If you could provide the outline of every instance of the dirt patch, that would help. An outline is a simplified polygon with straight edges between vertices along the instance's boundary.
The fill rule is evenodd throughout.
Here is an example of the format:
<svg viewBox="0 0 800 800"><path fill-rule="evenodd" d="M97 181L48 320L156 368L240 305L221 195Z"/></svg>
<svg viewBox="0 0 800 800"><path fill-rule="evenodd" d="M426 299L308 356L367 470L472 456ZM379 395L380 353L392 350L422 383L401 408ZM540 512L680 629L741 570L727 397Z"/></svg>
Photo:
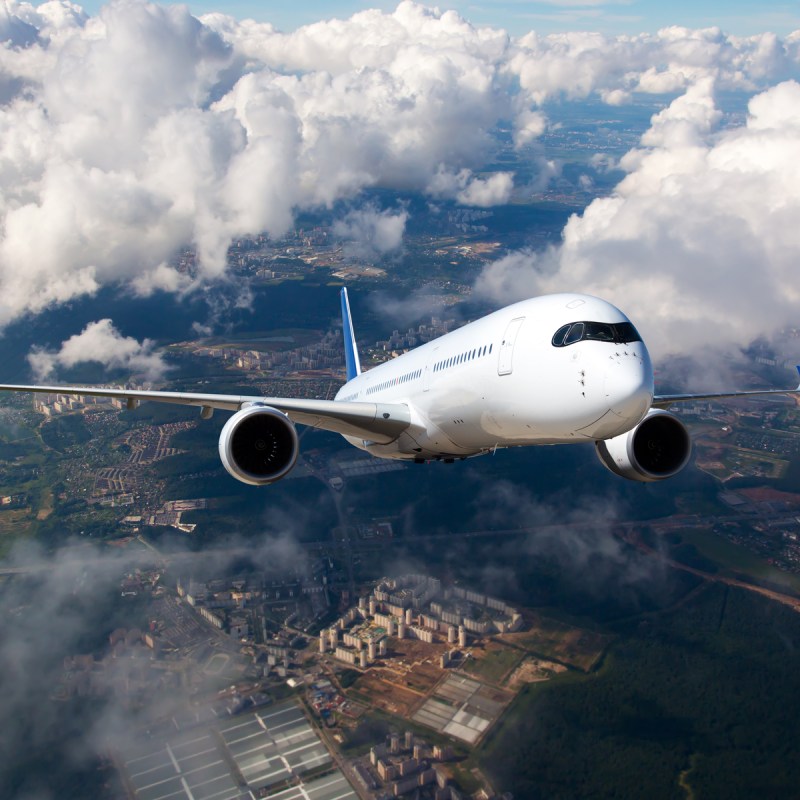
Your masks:
<svg viewBox="0 0 800 800"><path fill-rule="evenodd" d="M509 689L516 692L525 684L545 681L558 674L567 670L566 666L550 661L532 657L528 657L519 665L509 677L506 684Z"/></svg>
<svg viewBox="0 0 800 800"><path fill-rule="evenodd" d="M426 696L439 681L443 674L440 664L440 656L448 650L446 646L421 642L417 640L400 640L392 638L389 642L389 657L376 669L386 681L399 686Z"/></svg>
<svg viewBox="0 0 800 800"><path fill-rule="evenodd" d="M404 717L409 717L423 699L420 695L381 678L375 670L370 670L357 681L353 688L367 703L372 709L376 708L391 714Z"/></svg>

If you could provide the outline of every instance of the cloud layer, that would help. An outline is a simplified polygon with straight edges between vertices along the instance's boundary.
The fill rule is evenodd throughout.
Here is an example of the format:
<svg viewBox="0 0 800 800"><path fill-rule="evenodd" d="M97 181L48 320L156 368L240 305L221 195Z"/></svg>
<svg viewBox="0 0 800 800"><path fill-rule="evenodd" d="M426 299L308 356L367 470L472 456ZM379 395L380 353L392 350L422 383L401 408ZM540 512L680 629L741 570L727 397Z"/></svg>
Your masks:
<svg viewBox="0 0 800 800"><path fill-rule="evenodd" d="M116 0L91 19L72 3L57 0L39 5L7 1L0 16L0 244L0 325L107 285L125 285L142 295L157 290L180 291L224 277L227 247L233 237L265 231L276 237L291 228L296 212L349 200L350 216L339 224L345 238L377 255L396 250L405 226L404 212L379 213L369 205L357 210L365 188L418 192L468 205L487 206L509 202L517 188L511 171L485 171L497 147L496 130L509 124L512 138L528 159L544 181L550 173L540 152L530 147L547 128L547 101L596 96L611 104L626 102L634 92L687 92L653 126L641 149L623 162L629 174L612 199L597 202L565 230L564 264L598 258L598 265L581 269L604 275L617 238L648 260L660 239L670 240L678 209L650 211L647 199L689 190L698 166L726 186L737 177L739 195L753 190L773 199L750 223L754 237L769 234L752 257L773 259L793 245L791 231L777 235L776 203L791 215L792 182L767 178L768 162L727 165L767 138L789 154L794 123L770 89L793 104L792 78L800 76L800 31L782 40L770 33L744 39L715 30L665 29L655 34L613 37L582 33L512 38L501 29L475 26L456 14L402 1L392 13L369 9L348 19L319 22L285 35L272 26L215 14L194 19L185 7ZM685 244L690 254L703 253L701 221L735 225L725 251L741 257L742 232L735 221L750 217L745 198L721 215L714 212L721 200L713 182L694 198L703 211ZM762 92L744 129L716 135L710 97L717 88ZM179 274L170 264L176 251L190 245L198 252L196 275ZM667 250L652 264L673 268L666 258L688 255ZM585 277L575 266L563 272L564 282ZM720 271L705 268L712 286ZM641 231L650 248L634 241Z"/></svg>
<svg viewBox="0 0 800 800"><path fill-rule="evenodd" d="M800 245L800 230L794 221L800 218L800 84L789 80L751 98L745 126L719 131L712 81L700 81L654 118L639 147L625 155L621 165L628 173L611 196L594 200L580 216L573 216L564 229L562 245L545 253L516 252L488 267L478 281L477 290L500 301L542 292L577 288L611 299L632 315L656 353L693 352L700 348L730 344L746 345L763 332L798 323L800 292L795 275Z"/></svg>

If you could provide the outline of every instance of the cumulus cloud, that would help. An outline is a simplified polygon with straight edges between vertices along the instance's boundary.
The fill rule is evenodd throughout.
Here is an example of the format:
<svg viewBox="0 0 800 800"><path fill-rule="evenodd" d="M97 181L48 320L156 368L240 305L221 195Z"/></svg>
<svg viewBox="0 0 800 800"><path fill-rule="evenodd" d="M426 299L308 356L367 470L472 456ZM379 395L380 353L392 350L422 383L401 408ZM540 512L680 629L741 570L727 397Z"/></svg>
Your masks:
<svg viewBox="0 0 800 800"><path fill-rule="evenodd" d="M291 227L296 211L355 197L366 187L424 190L440 167L454 173L482 165L495 146L490 134L499 119L510 116L513 104L499 66L509 42L504 31L476 28L452 12L441 13L406 1L392 15L370 10L348 20L317 23L290 34L216 14L197 20L182 6L165 7L132 0L114 0L91 19L67 2L7 4L0 22L0 35L13 46L0 50L0 74L7 101L0 109L0 176L2 180L0 256L0 324L116 282L132 283L136 291L185 290L187 284L166 266L179 247L193 245L198 252L196 282L213 281L225 273L227 248L233 236L265 231L278 237ZM490 203L503 200L511 186L509 176L485 176L459 188L465 202Z"/></svg>
<svg viewBox="0 0 800 800"><path fill-rule="evenodd" d="M504 301L545 291L580 290L606 297L630 313L657 354L694 352L699 347L749 343L760 334L797 322L800 294L796 278L797 255L800 251L800 230L795 222L800 216L800 83L787 81L751 98L746 124L719 131L711 81L700 81L653 119L639 146L620 161L627 174L611 196L594 200L581 215L572 216L564 230L562 245L542 253L522 252L510 254L487 268L477 282L478 293Z"/></svg>
<svg viewBox="0 0 800 800"><path fill-rule="evenodd" d="M510 198L513 187L513 173L507 172L497 172L487 178L481 178L474 175L470 169L465 168L456 172L451 172L441 166L426 188L431 196L438 198L454 199L463 205L485 207L507 203Z"/></svg>
<svg viewBox="0 0 800 800"><path fill-rule="evenodd" d="M478 207L506 203L514 190L514 176L508 171L485 172L497 149L497 130L508 123L516 147L530 147L547 128L542 103L552 98L597 96L612 104L624 103L634 91L682 91L709 78L722 88L756 89L798 75L800 37L730 37L715 29L668 28L655 34L613 38L581 33L511 39L502 29L475 26L454 11L439 11L405 0L392 12L371 10L282 33L270 25L214 13L195 19L184 6L162 6L138 0L113 0L93 18L65 0L5 3L0 19L0 221L0 325L110 285L128 285L141 295L158 290L182 292L224 278L228 245L234 237L263 232L277 238L292 226L296 212L353 201L367 188L421 192ZM170 265L175 253L188 245L198 252L193 274L177 274ZM553 172L549 163L534 159L525 175L529 186L540 186Z"/></svg>
<svg viewBox="0 0 800 800"><path fill-rule="evenodd" d="M352 210L333 223L333 235L345 242L346 254L350 258L369 259L380 258L400 249L402 245L405 228L409 215L407 211L380 210L372 204L358 209Z"/></svg>
<svg viewBox="0 0 800 800"><path fill-rule="evenodd" d="M57 352L37 347L28 354L28 361L37 380L43 380L49 377L59 368L70 368L80 363L96 362L112 369L123 369L152 381L162 378L168 367L160 354L154 351L155 343L147 338L141 342L131 337L125 337L115 328L111 320L107 318L89 324L82 332L64 341Z"/></svg>
<svg viewBox="0 0 800 800"><path fill-rule="evenodd" d="M473 178L464 189L456 195L458 202L464 205L487 207L507 203L510 198L513 187L513 173L505 172L498 172L486 179Z"/></svg>
<svg viewBox="0 0 800 800"><path fill-rule="evenodd" d="M660 94L684 91L700 80L711 78L725 89L754 90L766 81L777 82L797 75L800 58L800 44L794 36L783 40L770 32L745 38L731 36L714 27L700 30L671 26L652 34L613 37L591 32L572 32L542 36L533 32L514 42L505 68L518 77L523 94L534 104L541 104L554 97L585 98L595 93L612 106L628 101L632 92Z"/></svg>

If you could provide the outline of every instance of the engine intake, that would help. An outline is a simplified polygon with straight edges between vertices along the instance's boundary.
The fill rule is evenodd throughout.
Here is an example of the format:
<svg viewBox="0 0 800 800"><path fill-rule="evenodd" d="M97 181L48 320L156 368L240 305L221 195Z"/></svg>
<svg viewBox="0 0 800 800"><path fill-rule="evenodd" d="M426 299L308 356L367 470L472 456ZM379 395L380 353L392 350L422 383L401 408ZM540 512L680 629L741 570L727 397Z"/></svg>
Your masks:
<svg viewBox="0 0 800 800"><path fill-rule="evenodd" d="M294 425L285 414L271 407L254 405L240 410L230 417L220 433L219 446L220 457L225 468L234 478L251 485L265 485L281 479L294 467L299 451L298 437Z"/></svg>
<svg viewBox="0 0 800 800"><path fill-rule="evenodd" d="M661 409L652 409L642 421L629 432L611 439L596 442L596 451L602 463L612 472L628 479L646 482L653 482L674 476L686 466L691 454L691 438L685 425L673 414Z"/></svg>

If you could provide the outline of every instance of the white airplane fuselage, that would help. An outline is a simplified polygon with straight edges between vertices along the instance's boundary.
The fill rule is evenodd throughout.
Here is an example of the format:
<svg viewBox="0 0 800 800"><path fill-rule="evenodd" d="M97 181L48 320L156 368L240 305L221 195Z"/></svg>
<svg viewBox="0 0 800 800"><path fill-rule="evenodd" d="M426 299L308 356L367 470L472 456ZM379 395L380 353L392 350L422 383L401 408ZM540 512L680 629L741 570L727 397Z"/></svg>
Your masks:
<svg viewBox="0 0 800 800"><path fill-rule="evenodd" d="M580 294L556 294L529 299L502 309L352 378L337 392L336 400L405 404L411 412L411 426L394 441L386 445L346 435L348 442L379 457L419 460L460 458L494 450L498 447L583 442L612 438L633 429L650 411L654 393L653 369L648 352L641 339L626 341L583 340L555 345L554 334L571 323L590 322L617 325L631 322L618 308L598 298Z"/></svg>

